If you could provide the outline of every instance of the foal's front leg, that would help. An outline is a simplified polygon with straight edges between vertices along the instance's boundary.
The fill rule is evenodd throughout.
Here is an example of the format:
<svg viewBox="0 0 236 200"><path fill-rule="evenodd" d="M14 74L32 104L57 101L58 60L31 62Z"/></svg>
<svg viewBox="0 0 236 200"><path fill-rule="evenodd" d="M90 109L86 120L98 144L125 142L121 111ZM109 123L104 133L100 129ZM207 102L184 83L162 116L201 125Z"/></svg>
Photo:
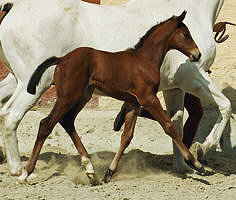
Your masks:
<svg viewBox="0 0 236 200"><path fill-rule="evenodd" d="M172 139L173 140L183 156L185 160L190 166L198 171L203 172L204 170L202 166L190 152L183 143L176 130L173 123L163 109L161 105L159 100L154 93L148 93L150 94L143 95L143 94L138 96L140 96L139 101L142 106L152 115L154 119L160 123L164 130L166 134L168 134Z"/></svg>
<svg viewBox="0 0 236 200"><path fill-rule="evenodd" d="M106 183L110 181L113 175L116 171L121 157L124 151L128 146L130 143L132 139L136 121L140 111L140 107L135 106L125 102L126 103L122 106L124 107L126 111L125 118L125 123L124 130L121 137L120 147L109 167L106 172L105 176L104 177L104 182Z"/></svg>

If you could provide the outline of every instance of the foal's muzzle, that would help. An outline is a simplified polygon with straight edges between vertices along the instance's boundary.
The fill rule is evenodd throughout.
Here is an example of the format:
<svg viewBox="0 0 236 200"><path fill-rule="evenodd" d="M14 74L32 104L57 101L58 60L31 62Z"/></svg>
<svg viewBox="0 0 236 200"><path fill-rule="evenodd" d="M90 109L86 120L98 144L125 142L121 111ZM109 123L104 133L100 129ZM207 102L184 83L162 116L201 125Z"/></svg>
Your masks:
<svg viewBox="0 0 236 200"><path fill-rule="evenodd" d="M197 49L195 50L193 50L192 53L189 58L191 62L196 62L201 58L201 54L199 50Z"/></svg>

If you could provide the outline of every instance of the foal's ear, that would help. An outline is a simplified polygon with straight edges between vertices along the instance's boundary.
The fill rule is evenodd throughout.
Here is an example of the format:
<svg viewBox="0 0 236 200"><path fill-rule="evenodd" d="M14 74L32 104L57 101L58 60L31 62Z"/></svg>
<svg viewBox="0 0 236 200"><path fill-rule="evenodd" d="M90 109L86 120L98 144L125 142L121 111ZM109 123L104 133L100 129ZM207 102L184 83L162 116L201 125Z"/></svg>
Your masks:
<svg viewBox="0 0 236 200"><path fill-rule="evenodd" d="M181 15L177 17L178 19L178 21L179 23L183 21L186 15L187 11L185 10L184 10Z"/></svg>

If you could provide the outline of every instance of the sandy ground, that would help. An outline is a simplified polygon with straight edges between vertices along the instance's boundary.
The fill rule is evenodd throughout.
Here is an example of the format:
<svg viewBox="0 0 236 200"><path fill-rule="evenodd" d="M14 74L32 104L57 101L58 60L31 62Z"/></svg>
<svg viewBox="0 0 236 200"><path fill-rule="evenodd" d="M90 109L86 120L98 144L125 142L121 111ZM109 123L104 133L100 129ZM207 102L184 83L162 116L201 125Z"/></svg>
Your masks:
<svg viewBox="0 0 236 200"><path fill-rule="evenodd" d="M224 142L232 143L232 148L228 149L209 152L202 161L209 173L206 177L196 174L179 175L173 170L172 153L172 143L169 137L165 135L159 124L146 119L138 119L135 131L135 136L121 160L117 173L110 183L94 187L90 186L82 168L79 158L75 149L67 134L63 130L60 126L56 126L53 132L44 145L35 170L37 177L24 184L16 184L16 177L12 177L8 175L7 166L6 162L2 161L0 167L0 200L16 200L20 199L41 200L61 199L100 200L132 200L150 200L154 199L165 200L193 199L203 200L208 199L213 200L219 200L223 199L228 200L235 199L236 193L236 152L234 147L236 144L236 140L234 135L236 131L236 122L232 117L225 131ZM119 146L121 132L112 132L113 122L118 110L99 110L85 110L81 112L77 118L76 127L81 138L92 158L99 180L102 179L107 168ZM212 68L212 72L211 77L224 93L231 100L233 107L233 115L236 120L236 55L236 28L228 27L227 31L230 35L229 40L223 44L217 45L217 56ZM31 152L37 132L39 121L50 112L50 107L36 108L27 113L18 129L19 146L24 166ZM205 104L205 114L199 129L199 133L204 134L208 134L216 115L216 111ZM226 1L218 21L231 21L236 23L236 1ZM0 146L2 146L2 137L0 137Z"/></svg>

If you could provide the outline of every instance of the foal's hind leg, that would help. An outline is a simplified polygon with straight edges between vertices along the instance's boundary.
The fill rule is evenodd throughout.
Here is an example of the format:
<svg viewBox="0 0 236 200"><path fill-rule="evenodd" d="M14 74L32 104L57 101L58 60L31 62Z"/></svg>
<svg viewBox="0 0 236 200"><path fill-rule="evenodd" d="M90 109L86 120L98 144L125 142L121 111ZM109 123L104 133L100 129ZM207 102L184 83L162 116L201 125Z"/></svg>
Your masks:
<svg viewBox="0 0 236 200"><path fill-rule="evenodd" d="M120 147L109 167L106 172L105 176L104 177L104 182L106 183L110 181L112 177L112 176L116 171L121 157L124 151L128 146L130 143L132 139L136 121L140 111L140 107L138 107L138 108L126 102L123 106L124 106L126 111L125 120L125 124L123 134L122 132Z"/></svg>
<svg viewBox="0 0 236 200"><path fill-rule="evenodd" d="M69 107L70 105L63 99L58 99L53 108L50 114L45 118L41 120L37 137L35 143L32 153L28 162L25 169L23 170L22 174L18 179L19 181L23 181L32 173L34 169L39 155L42 147L46 139L50 134L57 122L62 119L62 118L65 114L70 108Z"/></svg>
<svg viewBox="0 0 236 200"><path fill-rule="evenodd" d="M80 138L77 133L74 125L74 121L77 115L82 109L88 101L91 98L84 98L79 101L79 104L75 105L70 111L68 111L60 121L60 123L67 132L71 138L80 156L82 165L85 167L86 173L89 178L91 184L94 185L98 185L99 183L95 175L94 169L91 161L89 155L80 139Z"/></svg>

